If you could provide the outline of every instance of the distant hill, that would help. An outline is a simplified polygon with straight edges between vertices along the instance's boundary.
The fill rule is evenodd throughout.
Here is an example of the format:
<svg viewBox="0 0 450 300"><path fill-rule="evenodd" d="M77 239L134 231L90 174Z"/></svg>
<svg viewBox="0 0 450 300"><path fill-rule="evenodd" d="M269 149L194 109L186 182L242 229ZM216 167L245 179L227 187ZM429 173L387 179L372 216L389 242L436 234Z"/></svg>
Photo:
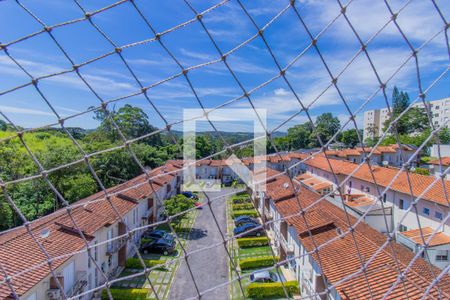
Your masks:
<svg viewBox="0 0 450 300"><path fill-rule="evenodd" d="M214 137L219 138L219 133L225 139L229 141L231 140L235 143L237 143L248 140L253 139L254 136L252 132L233 132L217 131L219 132L213 131L202 131L204 132L199 132L196 134L201 135L209 135ZM279 131L277 131L272 134L272 137L283 137L287 135L287 133ZM175 130L171 130L171 131L174 135L178 137L182 137L184 132Z"/></svg>

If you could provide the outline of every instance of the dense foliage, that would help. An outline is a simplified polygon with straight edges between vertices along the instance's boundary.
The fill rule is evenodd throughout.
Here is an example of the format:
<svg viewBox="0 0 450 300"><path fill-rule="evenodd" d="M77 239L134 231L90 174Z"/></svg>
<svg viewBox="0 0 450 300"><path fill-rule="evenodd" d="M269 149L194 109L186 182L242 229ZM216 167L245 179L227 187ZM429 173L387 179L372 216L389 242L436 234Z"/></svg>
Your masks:
<svg viewBox="0 0 450 300"><path fill-rule="evenodd" d="M250 298L262 298L266 299L271 298L285 298L285 293L283 287L285 288L290 297L294 294L298 294L299 292L298 281L288 281L283 283L278 282L274 283L251 283L247 288L247 296Z"/></svg>
<svg viewBox="0 0 450 300"><path fill-rule="evenodd" d="M165 213L169 216L174 216L181 213L186 211L191 208L194 207L195 201L194 199L188 198L182 194L178 194L164 201L164 203ZM175 222L180 221L183 216L184 215L178 215L180 216L176 216L173 220Z"/></svg>
<svg viewBox="0 0 450 300"><path fill-rule="evenodd" d="M237 239L238 245L241 248L252 247L261 246L265 246L269 244L269 239L266 237L252 237L250 238L241 238Z"/></svg>
<svg viewBox="0 0 450 300"><path fill-rule="evenodd" d="M110 288L111 295L114 300L127 300L131 299L136 300L143 300L148 299L148 289L146 288L132 288L122 289L114 288ZM104 299L110 299L106 289L105 288L102 292L101 298Z"/></svg>
<svg viewBox="0 0 450 300"><path fill-rule="evenodd" d="M139 258L128 258L126 261L126 268L137 269L143 269L143 266ZM159 266L164 267L165 261L161 260L154 260L144 259L144 263L147 268L150 268L155 266Z"/></svg>
<svg viewBox="0 0 450 300"><path fill-rule="evenodd" d="M253 209L251 210L241 210L233 211L232 216L233 218L237 218L237 217L245 215L245 216L254 217L258 217L257 211Z"/></svg>
<svg viewBox="0 0 450 300"><path fill-rule="evenodd" d="M260 257L256 257L240 259L239 261L239 265L241 269L241 270L254 269L258 268L267 267L274 265L279 259L278 257L268 256L264 256Z"/></svg>

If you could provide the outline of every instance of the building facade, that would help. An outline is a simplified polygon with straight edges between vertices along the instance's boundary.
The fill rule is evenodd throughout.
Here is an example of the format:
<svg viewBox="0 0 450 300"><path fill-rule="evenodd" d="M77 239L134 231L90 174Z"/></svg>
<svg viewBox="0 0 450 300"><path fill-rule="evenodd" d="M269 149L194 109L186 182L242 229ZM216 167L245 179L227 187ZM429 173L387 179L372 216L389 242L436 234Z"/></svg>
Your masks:
<svg viewBox="0 0 450 300"><path fill-rule="evenodd" d="M363 139L378 137L383 134L383 129L385 121L389 119L389 113L387 108L383 108L381 109L370 110L364 112L364 119L363 124L364 128ZM450 118L450 98L445 98L443 99L426 102L431 113L432 121L435 126L444 126L449 127L448 121ZM420 102L413 105L413 107L424 108L424 103Z"/></svg>

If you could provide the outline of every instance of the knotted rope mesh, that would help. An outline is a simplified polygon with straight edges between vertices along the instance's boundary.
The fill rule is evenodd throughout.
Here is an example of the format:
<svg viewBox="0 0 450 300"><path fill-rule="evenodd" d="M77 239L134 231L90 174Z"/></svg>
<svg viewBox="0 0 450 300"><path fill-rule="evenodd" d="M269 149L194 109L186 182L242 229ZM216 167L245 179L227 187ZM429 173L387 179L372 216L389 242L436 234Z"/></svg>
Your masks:
<svg viewBox="0 0 450 300"><path fill-rule="evenodd" d="M330 1L326 21L319 21L306 12L310 1L279 1L276 5L262 1L226 0L207 4L186 0L169 4L174 17L168 23L148 16L147 1L123 0L90 10L83 1L75 0L71 4L76 16L58 23L47 23L27 1L4 1L1 5L13 5L30 19L35 26L22 30L14 39L6 40L0 35L2 60L27 77L26 81L16 83L0 90L0 101L23 91L34 90L32 99L26 99L28 103L41 101L55 121L23 129L0 104L0 115L12 128L12 134L1 139L1 145L17 138L39 172L7 180L0 178L4 201L23 224L19 227L26 231L46 258L30 267L11 273L5 266L9 257L3 257L0 263L1 286L9 288L11 298L19 298L23 295L16 292L15 280L45 265L64 299L77 299L105 289L107 298L113 299L112 288L115 284L143 276L153 299L164 299L171 296L154 287L156 283L150 275L161 267L161 263L153 266L147 265L134 234L166 224L180 246L182 253L163 263L164 268L181 263L186 266L194 294L183 298L194 299L206 298L218 289L238 287L237 298L247 298L246 290L249 274L239 269L232 246L238 237L222 228L219 221L221 212L216 211L215 204L244 189L235 189L219 196L204 192L203 213L210 213L214 222L207 226L218 228L220 238L212 244L191 250L191 245L197 241L184 242L171 223L176 217L194 213L196 208L189 209L163 220L132 228L127 225L123 234L102 240L95 244L73 216L74 208L102 202L108 202L119 223L128 224L112 199L127 190L150 187L157 203L164 203L152 184L167 173L180 174L189 166L156 175L138 158L133 147L136 143L162 133L167 134L176 146L181 147L173 128L183 124L183 119L169 117L164 102L153 98L153 90L172 84L174 92L179 82L183 81L191 96L180 102L180 107L200 107L211 129L223 143L223 149L198 160L206 161L237 150L255 140L251 139L232 144L225 139L219 125L208 118L208 114L223 108L239 106L251 108L257 117L262 93L276 82L284 85L282 92L289 95L294 113L277 119L276 125L263 127L269 145L275 150L273 156L281 159L282 171L270 177L288 176L298 207L287 216L267 220L260 215L263 224L252 230L267 230L272 225L288 221L292 218L301 218L308 228L307 232L312 237L313 249L285 258L266 268L282 276L281 267L296 260L313 257L320 270L324 270L322 261L327 259L320 250L345 236L351 238L358 255L358 270L333 283L322 278L325 289L309 293L301 292L302 297L315 299L332 293L334 288L359 277L365 282L370 298L377 298L371 288L372 282L368 270L376 257L388 250L394 262L395 282L382 293L382 299L394 297L391 293L399 286L406 298L411 286L404 279L409 277L415 262L420 259L429 260L426 249L433 237L444 228L450 216L445 215L431 234L425 236L420 223L418 205L433 187L442 184L447 207L449 203L445 180L448 170L439 156L441 173L426 190L415 193L410 167L431 140L435 139L440 150L439 134L447 125L447 121L437 125L433 122L431 111L425 100L435 87L448 81L448 65L450 57L448 34L448 5L439 1L427 0L427 15L439 21L419 44L412 36L419 27L406 30L401 16L416 8L414 1L377 1L377 6L388 16L379 24L370 24L372 13L366 11L367 23L363 29L355 8L359 1ZM374 146L361 153L364 157L353 171L340 181L326 150L346 128L355 128L359 144L365 149L360 122L361 114L376 102L393 112L388 91L403 77L402 72L409 72L416 84L413 99L407 108L390 122ZM85 246L82 250L51 257L43 240L32 230L33 220L28 220L9 191L11 186L41 179L55 195L62 212L68 216L77 236L81 237ZM318 203L335 194L344 202L345 186L364 165L368 167L370 178L376 186L377 200L354 222L350 221L348 206L341 205L348 228L323 243L316 243L306 214ZM320 146L294 164L289 165L274 140L275 133L300 119L310 121L315 133L314 109L329 101L330 92L345 111L342 124L332 137L325 140L319 133L314 137ZM398 122L416 104L424 103L431 130L427 139L414 150L414 154L408 158L401 152L404 162L390 181L379 186L371 158L376 148L390 133L403 153L397 126ZM145 176L145 182L135 183L117 192L107 188L92 164L92 159L114 151L125 151ZM27 135L49 128L60 128L80 153L63 164L47 167L39 160L26 140ZM67 125L96 112L102 113L118 136L121 144L89 152L82 146ZM324 157L333 176L334 187L307 206L299 200L303 190L299 181L290 175L299 166L319 156ZM64 173L69 167L83 165L103 193L100 197L70 204L48 175ZM88 259L101 277L100 284L86 288L78 293L68 294L53 263L86 252ZM124 239L129 241L142 267L141 271L120 276L106 273L96 258L96 248ZM127 137L113 115L116 105L120 106L138 97L141 104L151 111L161 128L132 138ZM134 83L128 93L109 98L92 82L95 78L84 70L96 70L98 64L113 59ZM224 249L229 271L227 279L220 284L208 286L200 282L191 259L196 254L214 251L219 248ZM69 77L76 81L95 101L85 110L62 115L46 82L57 82L64 91ZM355 228L363 222L375 205L381 205L386 235L383 244L368 258L355 236ZM423 245L406 266L402 263L391 241L408 214L416 214ZM393 228L389 228L383 197L402 173L406 175L411 204ZM60 53L67 68L53 70L49 67L38 75L31 71L29 61L17 58L22 47L32 53L44 40ZM204 62L188 65L179 56L185 45L170 38L172 34L201 31L202 42L208 42L215 55L202 56ZM134 48L155 47L164 59L163 63L172 66L164 78L153 80L151 67L145 72L136 70ZM406 48L387 72L374 58L376 49L371 47L387 32L393 36L392 42ZM219 77L226 73L237 94L219 103L212 101L222 91L204 92L205 87L197 75L205 70L217 70L206 74ZM145 38L120 44L117 40L125 40L130 28L124 20L111 20L119 23L120 31L112 33L101 26L111 11L122 11L145 32ZM352 54L340 60L337 68L333 55L338 53L325 48L323 41L343 28L346 38L353 43ZM434 279L427 284L411 283L422 291L422 298L446 298L439 284L447 275L449 266L441 270L427 266ZM69 29L84 25L97 34L97 41L110 50L97 55L74 34L72 44L63 36L72 34ZM261 73L267 75L263 81L243 79L245 61L238 53L254 46L252 55L259 59ZM311 63L314 71L320 69L324 76L311 82L313 93L298 85L295 69L305 61ZM348 93L348 81L341 80L351 72L360 72L371 84L365 92L366 97L354 101L355 95ZM243 37L228 29L220 32L209 23L213 19L248 24L250 35ZM422 53L433 46L446 55L440 64L423 64ZM273 30L277 26L301 36L301 41ZM230 35L234 46L226 50L221 37ZM177 11L182 9L191 13L188 19L177 18ZM280 284L286 298L292 297L284 281ZM269 9L269 17L261 18L259 13ZM76 47L83 58L75 57L72 47ZM367 69L358 69L362 61L367 65ZM12 31L16 28L3 28L0 32ZM176 284L177 276L166 288ZM308 65L302 71L309 76ZM112 90L116 83L112 80L109 84ZM225 14L227 8L234 14ZM273 68L263 68L268 63Z"/></svg>

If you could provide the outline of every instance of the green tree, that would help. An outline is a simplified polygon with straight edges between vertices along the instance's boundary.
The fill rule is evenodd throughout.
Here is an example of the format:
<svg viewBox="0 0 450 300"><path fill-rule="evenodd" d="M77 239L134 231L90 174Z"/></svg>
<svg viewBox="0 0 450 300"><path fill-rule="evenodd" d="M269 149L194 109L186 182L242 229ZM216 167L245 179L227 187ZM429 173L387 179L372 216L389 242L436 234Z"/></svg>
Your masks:
<svg viewBox="0 0 450 300"><path fill-rule="evenodd" d="M313 129L311 122L307 122L302 124L296 125L288 129L288 132L287 137L289 141L290 147L292 149L299 149L306 148L308 147L310 143L310 139Z"/></svg>
<svg viewBox="0 0 450 300"><path fill-rule="evenodd" d="M450 144L450 129L446 127L445 127L441 129L438 134L439 140L441 144Z"/></svg>
<svg viewBox="0 0 450 300"><path fill-rule="evenodd" d="M359 143L358 133L356 129L348 129L350 130L343 131L340 137L340 141L347 147L353 148L354 147ZM362 136L361 130L360 132L360 136Z"/></svg>
<svg viewBox="0 0 450 300"><path fill-rule="evenodd" d="M338 118L333 116L332 113L324 113L317 117L315 124L315 128L310 137L310 144L313 148L320 145L319 140L319 136L323 143L327 143L340 128L340 122Z"/></svg>
<svg viewBox="0 0 450 300"><path fill-rule="evenodd" d="M147 114L140 108L127 104L115 111L116 110L109 111L108 115L105 111L96 110L94 118L95 119L101 122L101 123L97 130L99 133L103 134L112 141L120 140L120 136L118 131L115 127L114 122L117 126L127 139L131 139L140 137L144 135L149 134L158 130L157 128L150 125ZM161 137L159 133L156 133L143 139L144 142L154 146L161 145ZM114 120L113 124L112 120Z"/></svg>
<svg viewBox="0 0 450 300"><path fill-rule="evenodd" d="M401 93L395 85L394 87L392 97L392 107L393 115L398 115L404 111L405 110L406 110L409 105L409 95L405 92L401 91Z"/></svg>
<svg viewBox="0 0 450 300"><path fill-rule="evenodd" d="M195 201L181 194L178 194L164 201L164 205L165 211L168 216L173 216L181 213L193 207L194 207ZM181 220L182 216L183 215L174 218L174 222L177 222Z"/></svg>

